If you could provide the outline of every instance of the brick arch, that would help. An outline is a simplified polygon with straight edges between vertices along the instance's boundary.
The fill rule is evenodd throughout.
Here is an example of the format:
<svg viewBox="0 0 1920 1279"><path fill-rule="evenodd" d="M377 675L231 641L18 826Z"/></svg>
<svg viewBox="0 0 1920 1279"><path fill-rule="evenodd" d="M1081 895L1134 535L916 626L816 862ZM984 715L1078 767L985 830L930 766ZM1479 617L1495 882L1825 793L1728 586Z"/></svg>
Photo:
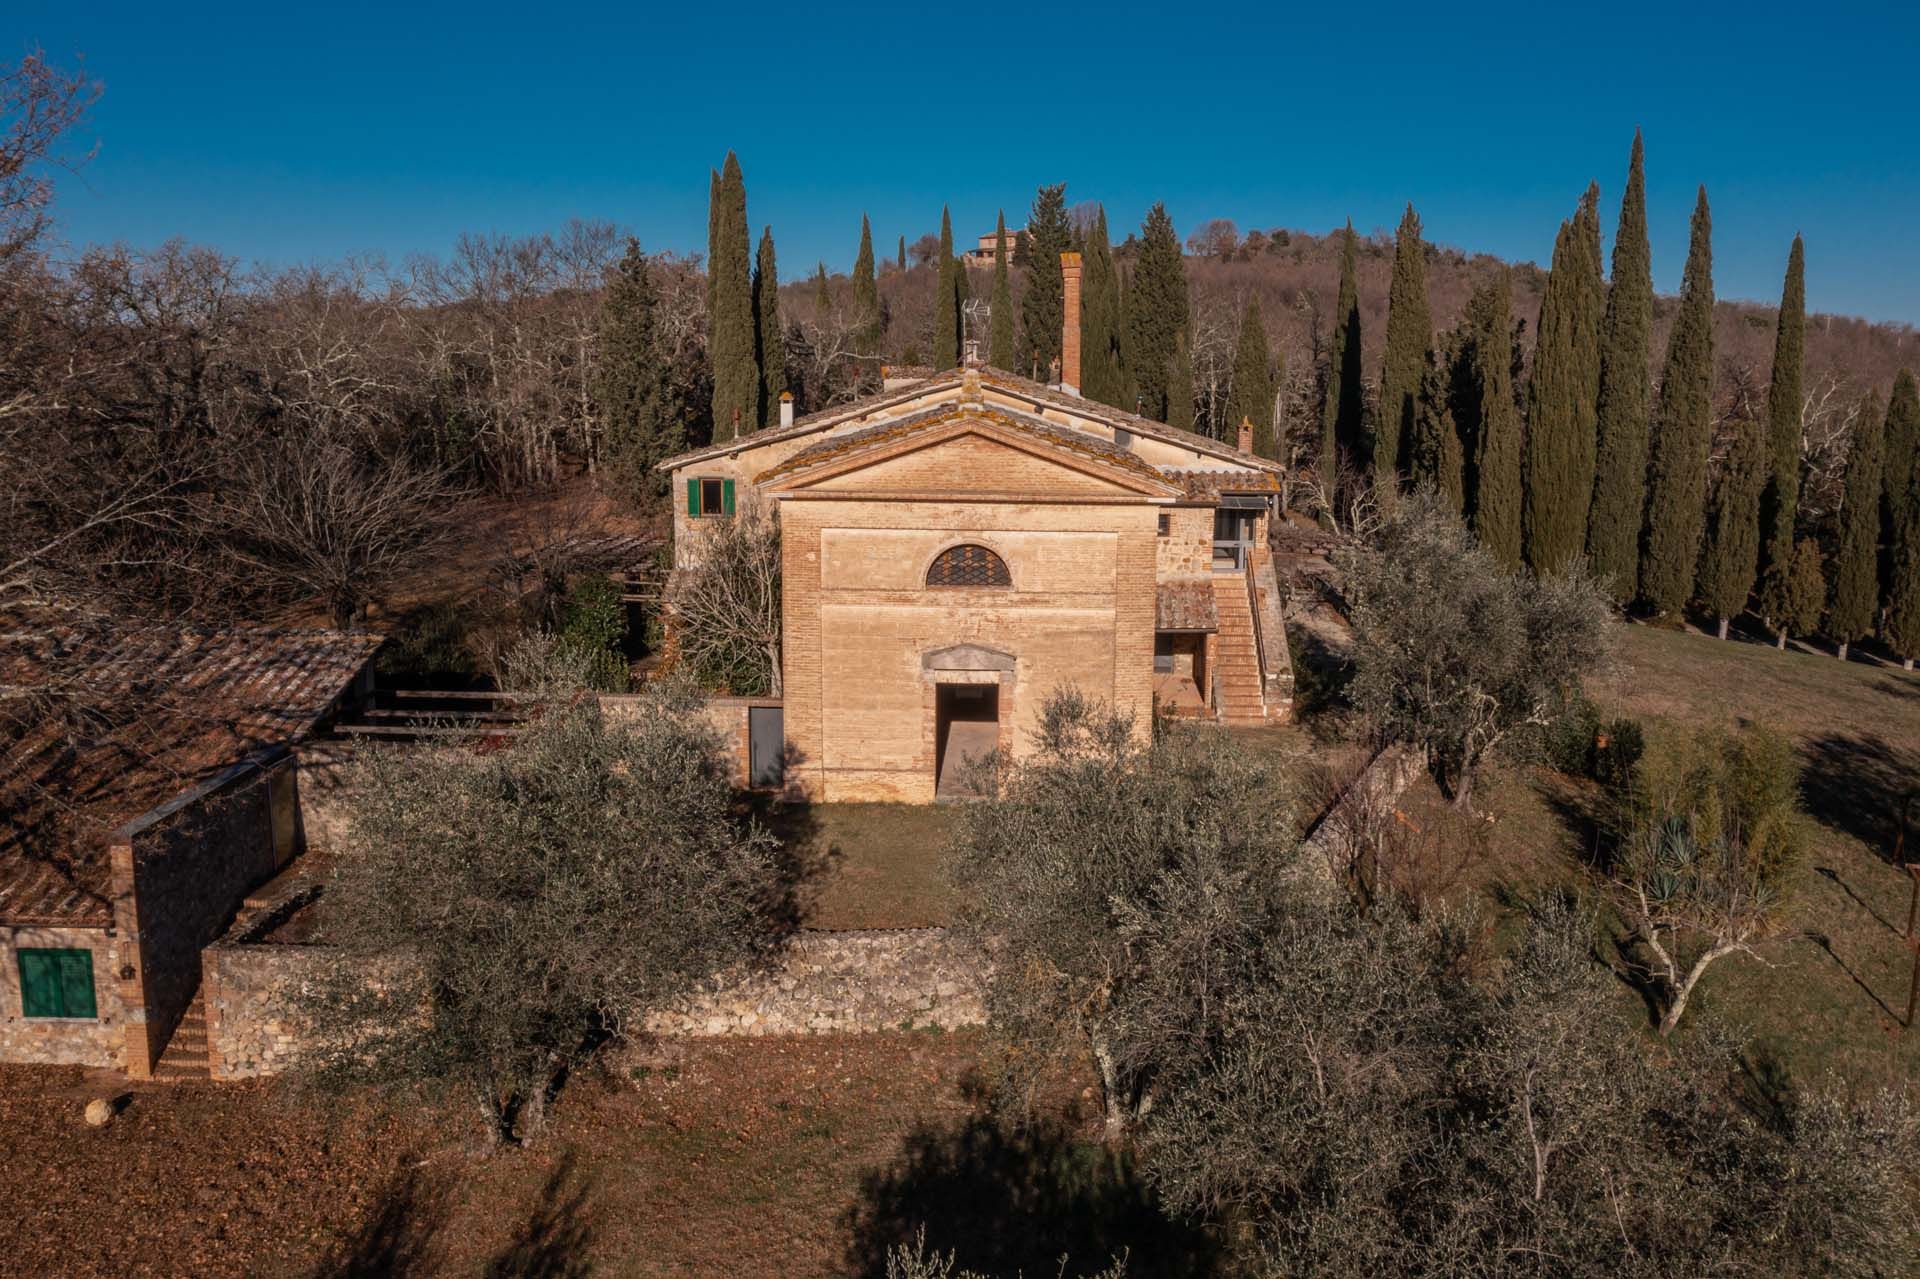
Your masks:
<svg viewBox="0 0 1920 1279"><path fill-rule="evenodd" d="M929 557L922 570L922 585L937 588L1011 589L1013 585L1010 565L1004 553L979 538L955 539Z"/></svg>

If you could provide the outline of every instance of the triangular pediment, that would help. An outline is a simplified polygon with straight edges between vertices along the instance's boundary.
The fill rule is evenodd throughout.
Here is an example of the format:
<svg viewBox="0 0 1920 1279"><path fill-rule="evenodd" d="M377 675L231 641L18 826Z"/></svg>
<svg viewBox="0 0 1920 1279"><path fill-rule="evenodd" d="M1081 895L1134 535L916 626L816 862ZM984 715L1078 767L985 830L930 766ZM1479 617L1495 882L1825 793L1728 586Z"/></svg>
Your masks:
<svg viewBox="0 0 1920 1279"><path fill-rule="evenodd" d="M1105 500L1177 496L1180 490L1153 468L1102 440L1043 423L1028 423L994 410L967 405L923 420L827 441L758 477L763 490L777 494L974 498L1009 497L1036 500Z"/></svg>

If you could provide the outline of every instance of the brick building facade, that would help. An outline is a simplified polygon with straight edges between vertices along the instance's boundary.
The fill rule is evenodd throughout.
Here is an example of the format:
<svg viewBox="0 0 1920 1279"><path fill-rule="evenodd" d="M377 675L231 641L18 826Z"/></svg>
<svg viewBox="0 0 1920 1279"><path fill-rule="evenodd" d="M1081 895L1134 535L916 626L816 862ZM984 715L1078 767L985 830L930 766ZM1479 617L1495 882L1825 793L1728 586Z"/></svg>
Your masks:
<svg viewBox="0 0 1920 1279"><path fill-rule="evenodd" d="M1286 718L1292 686L1266 532L1277 501L1281 466L1234 446L1086 400L1077 394L1077 343L1070 343L1057 387L974 366L919 377L862 400L668 460L675 508L675 573L695 571L705 530L751 503L772 503L782 534L782 754L788 788L818 799L922 802L964 790L964 761L994 748L1016 758L1029 748L1046 695L1069 685L1131 714L1144 736L1156 711L1245 724ZM1069 289L1068 333L1078 332Z"/></svg>

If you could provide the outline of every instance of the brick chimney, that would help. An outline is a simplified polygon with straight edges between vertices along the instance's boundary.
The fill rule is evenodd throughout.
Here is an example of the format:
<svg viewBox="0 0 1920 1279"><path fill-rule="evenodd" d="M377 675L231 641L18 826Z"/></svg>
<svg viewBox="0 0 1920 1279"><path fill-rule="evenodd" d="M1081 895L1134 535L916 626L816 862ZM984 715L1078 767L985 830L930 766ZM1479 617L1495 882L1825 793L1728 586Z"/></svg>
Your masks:
<svg viewBox="0 0 1920 1279"><path fill-rule="evenodd" d="M1063 388L1078 395L1081 384L1081 330L1080 309L1082 261L1078 252L1065 252L1060 255L1063 281L1063 322L1060 378Z"/></svg>
<svg viewBox="0 0 1920 1279"><path fill-rule="evenodd" d="M783 427L791 426L794 419L794 398L791 391L782 391L779 397L779 424Z"/></svg>
<svg viewBox="0 0 1920 1279"><path fill-rule="evenodd" d="M1238 448L1243 452L1252 452L1254 428L1249 416L1243 416L1238 433Z"/></svg>

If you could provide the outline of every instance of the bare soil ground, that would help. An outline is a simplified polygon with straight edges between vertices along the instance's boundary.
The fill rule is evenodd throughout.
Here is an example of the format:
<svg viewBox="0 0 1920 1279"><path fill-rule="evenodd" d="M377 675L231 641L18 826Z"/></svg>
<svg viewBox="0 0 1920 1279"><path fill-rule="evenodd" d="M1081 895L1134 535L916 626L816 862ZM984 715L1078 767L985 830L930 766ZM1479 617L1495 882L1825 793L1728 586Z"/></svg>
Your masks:
<svg viewBox="0 0 1920 1279"><path fill-rule="evenodd" d="M860 1037L695 1041L570 1085L557 1103L548 1136L532 1150L485 1154L474 1145L472 1115L454 1101L386 1110L364 1101L324 1108L280 1085L143 1087L108 1128L88 1129L79 1118L90 1089L79 1070L0 1067L0 1125L9 1137L0 1165L0 1276L163 1276L776 1276L879 1275L886 1249L929 1221L929 1242L998 1273L1052 1274L1063 1249L1093 1268L1113 1249L1128 1248L1155 1273L1206 1274L1211 1245L1162 1219L1130 1167L1084 1143L1077 1082L1044 1101L1043 1122L1022 1134L992 1119L980 1099L988 1065L979 1035L879 1034Z"/></svg>

